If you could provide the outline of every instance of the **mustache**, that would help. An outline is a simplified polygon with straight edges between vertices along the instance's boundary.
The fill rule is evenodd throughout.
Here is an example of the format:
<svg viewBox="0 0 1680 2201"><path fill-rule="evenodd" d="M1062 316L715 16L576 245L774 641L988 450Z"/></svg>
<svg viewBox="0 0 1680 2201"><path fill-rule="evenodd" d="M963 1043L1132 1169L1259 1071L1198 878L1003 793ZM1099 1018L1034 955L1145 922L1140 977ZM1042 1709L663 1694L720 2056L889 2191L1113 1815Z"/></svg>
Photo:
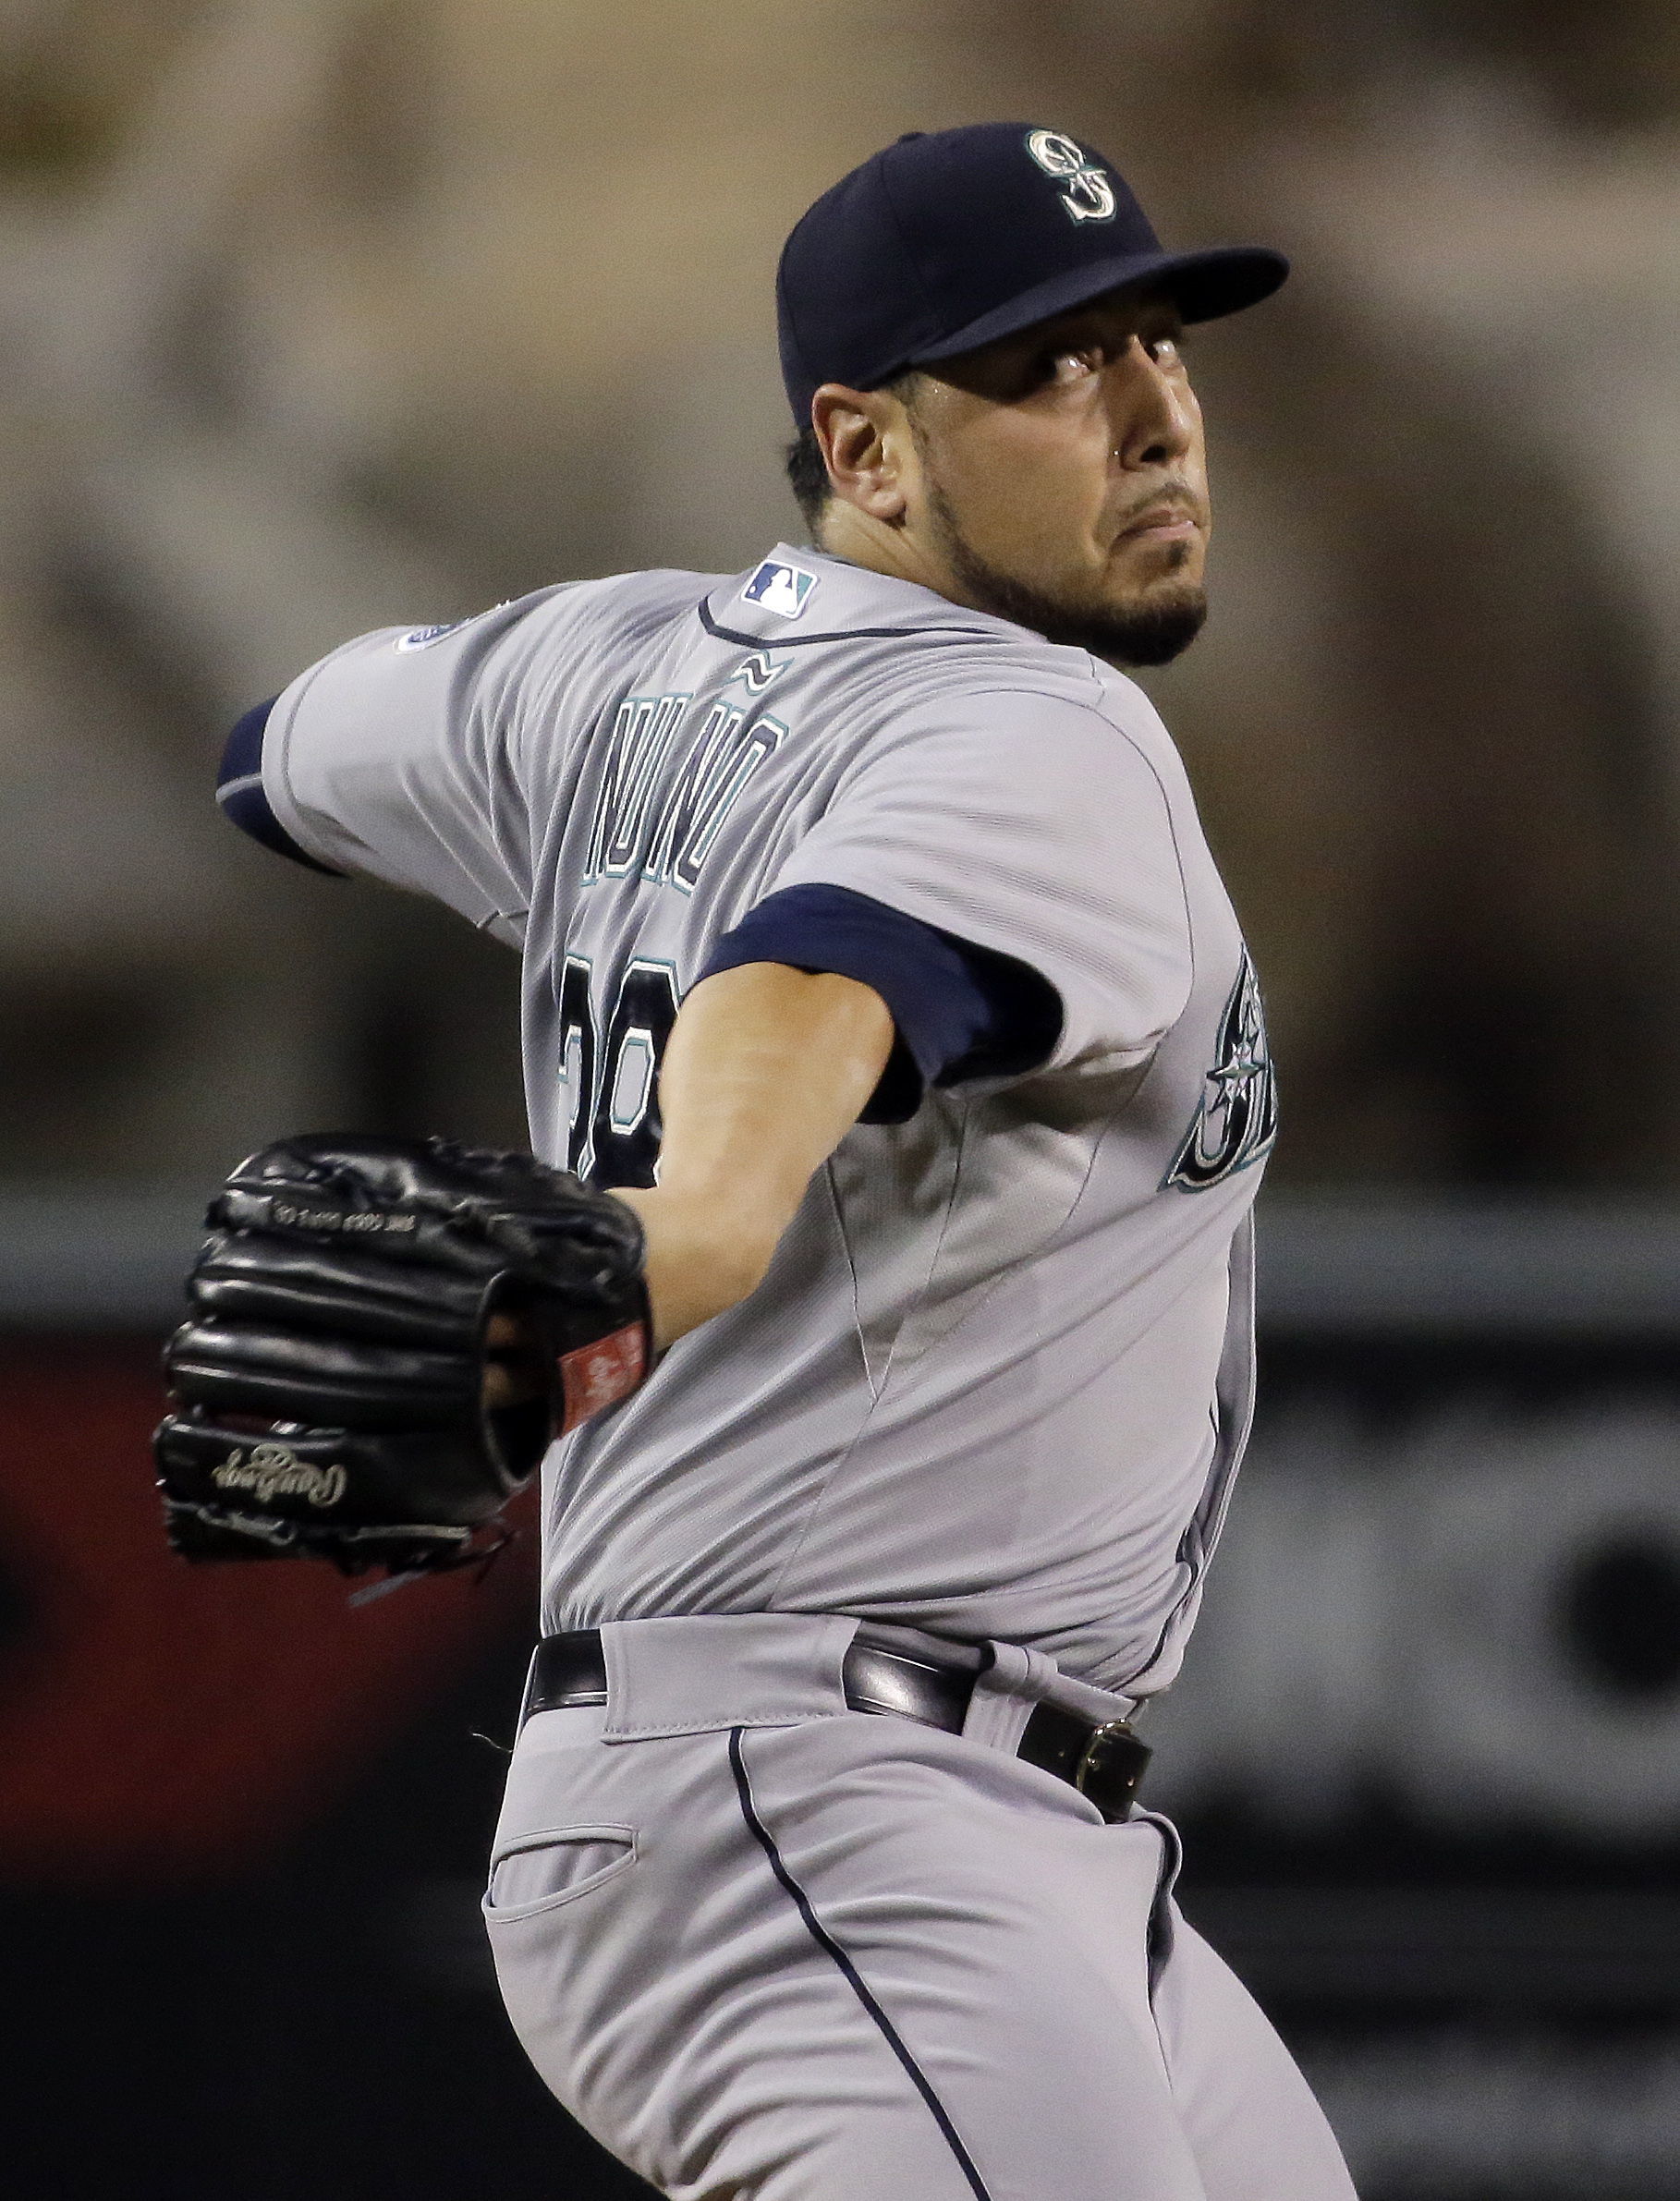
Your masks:
<svg viewBox="0 0 1680 2201"><path fill-rule="evenodd" d="M1116 535L1124 532L1145 516L1169 505L1181 507L1200 525L1206 526L1208 516L1207 500L1188 481L1181 478L1168 478L1133 499L1128 505L1114 516L1114 525Z"/></svg>

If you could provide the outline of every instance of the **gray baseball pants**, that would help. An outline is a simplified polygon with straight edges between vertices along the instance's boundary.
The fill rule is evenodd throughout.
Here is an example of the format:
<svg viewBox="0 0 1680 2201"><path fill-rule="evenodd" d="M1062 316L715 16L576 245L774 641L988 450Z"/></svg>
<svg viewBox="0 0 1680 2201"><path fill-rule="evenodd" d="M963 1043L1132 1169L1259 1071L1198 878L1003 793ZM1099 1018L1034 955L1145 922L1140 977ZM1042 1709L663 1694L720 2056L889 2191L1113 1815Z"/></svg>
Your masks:
<svg viewBox="0 0 1680 2201"><path fill-rule="evenodd" d="M618 1623L603 1629L609 1703L535 1715L515 1748L484 1907L501 1987L516 2032L552 2092L606 2147L675 2201L1348 2201L1354 2192L1329 2127L1293 2061L1251 1998L1172 1903L1177 1838L1148 1814L1109 1826L1072 1787L1011 1755L1033 1703L1048 1699L1097 1717L1120 1717L1126 1702L1062 1677L1042 1655L1002 1645L959 1736L846 1707L839 1671L854 1621L767 1615Z"/></svg>

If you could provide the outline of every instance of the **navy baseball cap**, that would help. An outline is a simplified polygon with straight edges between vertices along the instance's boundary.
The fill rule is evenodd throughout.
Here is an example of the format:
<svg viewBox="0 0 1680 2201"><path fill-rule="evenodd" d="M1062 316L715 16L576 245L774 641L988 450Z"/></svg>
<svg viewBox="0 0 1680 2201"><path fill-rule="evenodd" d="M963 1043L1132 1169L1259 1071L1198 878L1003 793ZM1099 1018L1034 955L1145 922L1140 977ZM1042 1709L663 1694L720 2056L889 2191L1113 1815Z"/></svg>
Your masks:
<svg viewBox="0 0 1680 2201"><path fill-rule="evenodd" d="M825 381L874 389L911 368L947 359L1073 308L1123 285L1156 280L1175 298L1187 322L1207 320L1245 309L1276 291L1289 273L1285 257L1264 247L1232 247L1168 253L1114 164L1063 133L1021 123L995 123L905 136L843 177L810 208L785 241L777 277L779 338L785 382L797 421L808 423L813 392Z"/></svg>

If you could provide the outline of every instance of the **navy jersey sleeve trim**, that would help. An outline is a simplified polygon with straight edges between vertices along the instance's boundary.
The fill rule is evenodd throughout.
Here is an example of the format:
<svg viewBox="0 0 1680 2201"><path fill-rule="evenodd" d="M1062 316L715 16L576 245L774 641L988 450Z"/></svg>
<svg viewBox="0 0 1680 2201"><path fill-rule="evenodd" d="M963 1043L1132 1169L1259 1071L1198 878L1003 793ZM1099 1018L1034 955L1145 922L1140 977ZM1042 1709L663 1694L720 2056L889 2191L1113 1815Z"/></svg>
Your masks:
<svg viewBox="0 0 1680 2201"><path fill-rule="evenodd" d="M771 894L715 944L701 977L758 961L849 977L872 987L888 1005L897 1028L894 1053L861 1120L872 1123L901 1123L915 1113L928 1085L951 1086L970 1078L1016 1075L1039 1067L1052 1055L1063 1027L1063 1003L1054 987L1029 965L929 925L871 897L836 886L807 882Z"/></svg>
<svg viewBox="0 0 1680 2201"><path fill-rule="evenodd" d="M262 736L276 697L245 713L236 724L225 744L217 779L216 800L225 816L237 828L266 847L323 875L337 878L346 876L308 854L282 826L273 812L263 789L262 774Z"/></svg>

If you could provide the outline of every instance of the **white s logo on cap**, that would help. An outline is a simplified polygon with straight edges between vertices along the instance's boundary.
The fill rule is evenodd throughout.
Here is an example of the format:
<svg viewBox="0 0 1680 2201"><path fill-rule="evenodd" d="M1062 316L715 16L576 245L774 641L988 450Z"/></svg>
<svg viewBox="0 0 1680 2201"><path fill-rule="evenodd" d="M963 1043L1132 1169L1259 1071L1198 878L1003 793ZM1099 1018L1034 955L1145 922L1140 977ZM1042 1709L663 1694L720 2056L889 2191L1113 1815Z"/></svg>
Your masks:
<svg viewBox="0 0 1680 2201"><path fill-rule="evenodd" d="M1025 142L1029 155L1045 174L1069 186L1060 201L1075 223L1106 221L1114 217L1117 203L1106 172L1092 161L1074 140L1061 133L1041 129L1031 132Z"/></svg>

